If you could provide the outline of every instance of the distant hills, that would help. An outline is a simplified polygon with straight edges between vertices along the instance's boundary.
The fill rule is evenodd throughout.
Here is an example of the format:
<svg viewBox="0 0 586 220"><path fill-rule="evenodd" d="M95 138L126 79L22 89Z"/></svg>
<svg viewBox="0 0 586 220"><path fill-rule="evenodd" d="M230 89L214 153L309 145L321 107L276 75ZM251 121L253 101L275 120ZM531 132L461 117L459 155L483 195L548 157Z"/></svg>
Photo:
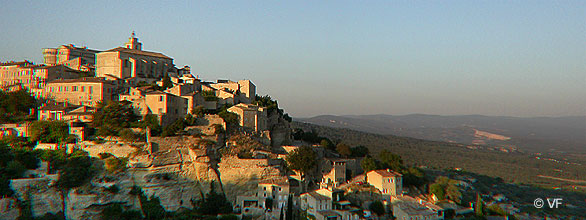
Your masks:
<svg viewBox="0 0 586 220"><path fill-rule="evenodd" d="M468 115L446 116L417 114L399 116L391 115L348 115L344 116L324 115L308 118L295 118L296 121L331 127L344 128L376 134L404 136L428 140L467 144L474 144L494 146L504 146L516 148L530 152L586 152L586 116L552 117L533 117L529 118L496 116Z"/></svg>

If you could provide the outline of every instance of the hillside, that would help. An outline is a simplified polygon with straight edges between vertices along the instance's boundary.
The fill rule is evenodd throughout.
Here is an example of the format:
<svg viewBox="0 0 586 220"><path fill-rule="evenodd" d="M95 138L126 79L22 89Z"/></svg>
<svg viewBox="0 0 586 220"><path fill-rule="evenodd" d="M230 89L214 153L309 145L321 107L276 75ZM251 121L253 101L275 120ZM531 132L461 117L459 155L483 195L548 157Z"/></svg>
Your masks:
<svg viewBox="0 0 586 220"><path fill-rule="evenodd" d="M438 169L447 169L460 168L467 171L495 177L500 177L508 182L532 184L545 187L560 187L568 189L577 184L569 182L556 181L539 177L539 175L578 180L586 180L586 167L584 161L573 162L539 159L532 154L518 152L508 153L481 147L470 148L465 145L461 144L422 140L413 138L369 133L347 129L329 127L298 122L294 122L291 127L303 129L307 131L312 130L325 137L351 145L363 145L369 148L371 154L375 155L384 149L388 150L401 156L406 164Z"/></svg>
<svg viewBox="0 0 586 220"><path fill-rule="evenodd" d="M586 117L582 116L568 117L541 117L527 118L472 115L448 116L413 114L404 116L382 115L361 115L341 116L325 115L308 118L296 119L300 121L325 126L351 129L371 133L387 135L397 135L437 141L498 146L513 146L528 152L549 152L556 151L586 153ZM489 133L494 137L505 137L503 138L490 138L477 133Z"/></svg>

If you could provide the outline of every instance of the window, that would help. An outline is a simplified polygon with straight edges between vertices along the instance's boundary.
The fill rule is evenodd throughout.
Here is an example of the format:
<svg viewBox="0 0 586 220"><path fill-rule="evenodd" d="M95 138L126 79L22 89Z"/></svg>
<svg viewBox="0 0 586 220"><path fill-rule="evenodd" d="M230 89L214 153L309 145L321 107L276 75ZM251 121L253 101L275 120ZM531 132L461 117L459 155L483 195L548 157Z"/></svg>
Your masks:
<svg viewBox="0 0 586 220"><path fill-rule="evenodd" d="M81 92L85 92L85 86L81 86Z"/></svg>
<svg viewBox="0 0 586 220"><path fill-rule="evenodd" d="M162 96L161 97L160 95L159 100L161 103L164 99L164 97Z"/></svg>
<svg viewBox="0 0 586 220"><path fill-rule="evenodd" d="M75 91L73 92L77 91L77 86L72 86L72 91Z"/></svg>
<svg viewBox="0 0 586 220"><path fill-rule="evenodd" d="M158 110L159 114L162 114L163 110L163 108L159 108L159 112Z"/></svg>
<svg viewBox="0 0 586 220"><path fill-rule="evenodd" d="M93 86L89 86L88 90L89 94L92 94L93 92Z"/></svg>

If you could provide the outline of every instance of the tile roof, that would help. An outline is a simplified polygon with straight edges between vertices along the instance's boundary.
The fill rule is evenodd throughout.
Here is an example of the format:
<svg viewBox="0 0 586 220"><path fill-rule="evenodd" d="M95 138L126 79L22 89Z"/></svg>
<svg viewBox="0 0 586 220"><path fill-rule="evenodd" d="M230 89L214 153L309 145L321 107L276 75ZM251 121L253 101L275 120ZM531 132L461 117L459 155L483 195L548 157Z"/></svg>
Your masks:
<svg viewBox="0 0 586 220"><path fill-rule="evenodd" d="M305 195L305 194L314 198L317 200L321 200L319 201L326 200L330 200L330 198L326 196L320 194L314 191L306 193L302 194Z"/></svg>
<svg viewBox="0 0 586 220"><path fill-rule="evenodd" d="M399 173L391 170L374 170L370 172L374 172L384 177L390 177L401 176L403 175Z"/></svg>
<svg viewBox="0 0 586 220"><path fill-rule="evenodd" d="M78 108L81 106L77 105L70 104L63 102L50 102L39 108L39 110L52 111L70 111Z"/></svg>
<svg viewBox="0 0 586 220"><path fill-rule="evenodd" d="M106 52L120 52L133 54L147 56L157 57L167 59L173 59L161 53L147 51L131 49L123 47L118 47L105 51Z"/></svg>
<svg viewBox="0 0 586 220"><path fill-rule="evenodd" d="M72 83L89 82L94 82L98 83L102 82L106 83L109 82L102 78L92 77L82 77L84 78L68 79L59 79L48 82L49 83Z"/></svg>

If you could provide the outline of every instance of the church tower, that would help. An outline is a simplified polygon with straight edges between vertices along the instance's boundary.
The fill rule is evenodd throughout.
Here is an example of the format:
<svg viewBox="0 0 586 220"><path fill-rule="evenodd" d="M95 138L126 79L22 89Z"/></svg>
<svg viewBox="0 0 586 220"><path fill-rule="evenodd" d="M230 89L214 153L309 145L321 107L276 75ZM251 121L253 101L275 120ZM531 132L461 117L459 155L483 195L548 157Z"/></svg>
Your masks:
<svg viewBox="0 0 586 220"><path fill-rule="evenodd" d="M133 31L129 39L129 40L125 45L126 48L131 49L138 50L142 50L142 43L139 42L135 35L135 32Z"/></svg>

